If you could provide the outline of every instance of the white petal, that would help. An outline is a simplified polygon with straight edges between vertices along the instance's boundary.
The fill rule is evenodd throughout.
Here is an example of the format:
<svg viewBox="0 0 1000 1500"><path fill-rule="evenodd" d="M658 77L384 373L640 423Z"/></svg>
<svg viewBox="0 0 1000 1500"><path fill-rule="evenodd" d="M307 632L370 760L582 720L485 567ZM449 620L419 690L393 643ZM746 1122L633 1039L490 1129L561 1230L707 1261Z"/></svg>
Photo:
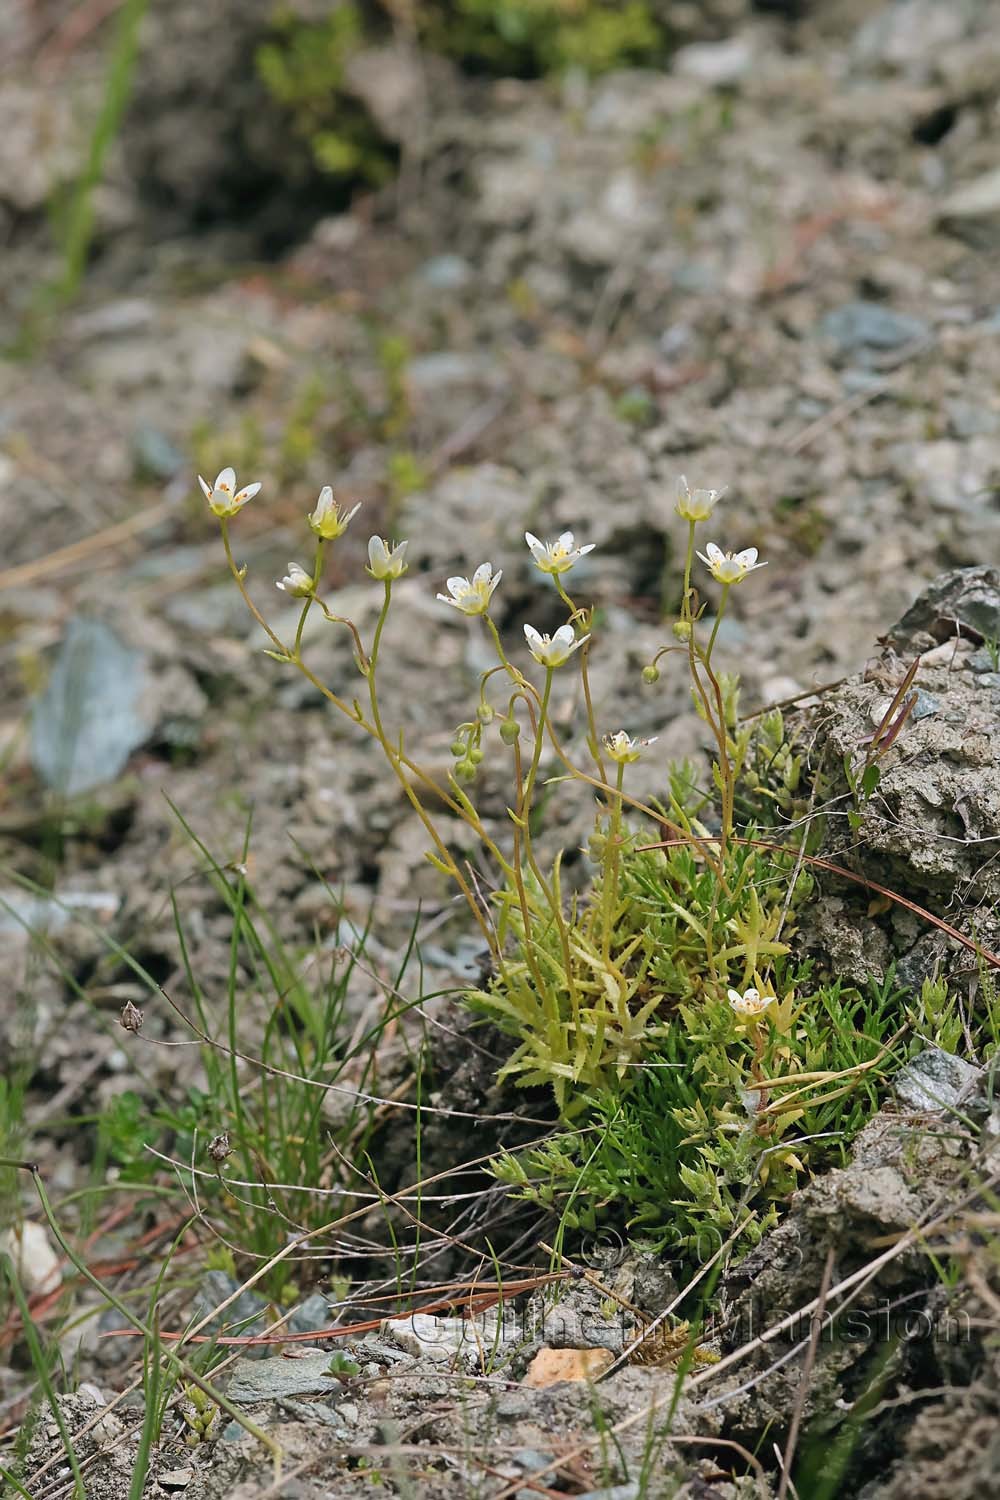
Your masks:
<svg viewBox="0 0 1000 1500"><path fill-rule="evenodd" d="M756 1004L760 999L760 992L755 988L748 988L744 993L743 998L744 1002L750 1004Z"/></svg>
<svg viewBox="0 0 1000 1500"><path fill-rule="evenodd" d="M731 1004L735 1005L742 1004L743 1000L743 997L740 992L730 987L728 990L728 997Z"/></svg>
<svg viewBox="0 0 1000 1500"><path fill-rule="evenodd" d="M568 552L573 550L574 535L572 531L566 531L558 537L557 545Z"/></svg>
<svg viewBox="0 0 1000 1500"><path fill-rule="evenodd" d="M207 500L211 500L213 493L212 487L207 483L201 475L198 475L198 481Z"/></svg>
<svg viewBox="0 0 1000 1500"><path fill-rule="evenodd" d="M594 550L597 544L587 544L578 549L578 555L582 557L583 556Z"/></svg>
<svg viewBox="0 0 1000 1500"><path fill-rule="evenodd" d="M575 641L575 631L571 625L566 624L558 628L552 638L553 642L561 643L564 645L572 645Z"/></svg>
<svg viewBox="0 0 1000 1500"><path fill-rule="evenodd" d="M724 560L725 555L721 548L716 544L711 542L706 544L706 556L702 558L710 565Z"/></svg>
<svg viewBox="0 0 1000 1500"><path fill-rule="evenodd" d="M743 567L749 569L755 565L758 554L758 549L751 547L736 554L735 561Z"/></svg>
<svg viewBox="0 0 1000 1500"><path fill-rule="evenodd" d="M401 562L408 546L408 539L396 544L392 551L393 555Z"/></svg>
<svg viewBox="0 0 1000 1500"><path fill-rule="evenodd" d="M490 591L491 595L501 581L503 574L501 569L493 576L490 587Z"/></svg>
<svg viewBox="0 0 1000 1500"><path fill-rule="evenodd" d="M534 556L545 556L545 547L537 537L527 531L525 534L525 540Z"/></svg>
<svg viewBox="0 0 1000 1500"><path fill-rule="evenodd" d="M492 573L492 565L487 562L478 566L473 576L472 580L473 584L489 580Z"/></svg>
<svg viewBox="0 0 1000 1500"><path fill-rule="evenodd" d="M387 551L385 541L379 537L374 535L369 538L368 545L368 553L370 565L374 568L377 563L384 564L387 560Z"/></svg>
<svg viewBox="0 0 1000 1500"><path fill-rule="evenodd" d="M436 597L440 601L458 607L456 599L448 596L444 594L438 593Z"/></svg>
<svg viewBox="0 0 1000 1500"><path fill-rule="evenodd" d="M215 481L213 488L215 490L222 490L226 495L231 495L235 485L236 477L234 469L229 466L220 471Z"/></svg>
<svg viewBox="0 0 1000 1500"><path fill-rule="evenodd" d="M535 628L528 624L524 624L524 633L529 646L532 650L536 650L543 646L543 639L540 633Z"/></svg>
<svg viewBox="0 0 1000 1500"><path fill-rule="evenodd" d="M256 482L241 489L234 497L234 504L242 505L251 499L259 492L262 487L261 482Z"/></svg>
<svg viewBox="0 0 1000 1500"><path fill-rule="evenodd" d="M321 507L326 508L333 502L333 492L331 486L327 485L321 489L317 503L317 508Z"/></svg>
<svg viewBox="0 0 1000 1500"><path fill-rule="evenodd" d="M454 596L468 591L471 587L468 579L460 576L452 576L445 581L450 594Z"/></svg>

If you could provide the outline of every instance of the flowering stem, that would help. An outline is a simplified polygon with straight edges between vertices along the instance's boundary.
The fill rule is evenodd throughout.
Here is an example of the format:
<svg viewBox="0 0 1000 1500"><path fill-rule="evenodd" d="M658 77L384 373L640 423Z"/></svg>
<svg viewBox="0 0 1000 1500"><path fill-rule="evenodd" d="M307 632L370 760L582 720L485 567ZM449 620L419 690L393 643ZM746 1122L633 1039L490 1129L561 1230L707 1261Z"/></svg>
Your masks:
<svg viewBox="0 0 1000 1500"><path fill-rule="evenodd" d="M575 1016L579 1004L573 970L573 961L566 924L556 890L545 879L534 853L530 823L532 795L542 752L545 728L549 723L549 709L554 669L547 666L545 686L538 702L537 718L530 698L525 698L531 718L535 739L534 750L528 774L520 791L515 822L516 835L514 864L518 872L519 890L523 911L527 917L527 905L520 869L519 849L522 839L525 857L537 883L548 903L559 932L566 978L571 1003ZM535 974L540 994L544 997L547 991L540 975ZM525 950L530 947L530 936ZM520 759L518 754L517 762L519 771Z"/></svg>
<svg viewBox="0 0 1000 1500"><path fill-rule="evenodd" d="M384 580L384 598L374 636L366 673L374 732L406 796L438 852L439 858L458 886L483 935L488 947L498 963L502 963L498 942L490 925L486 920L475 895L403 770L402 755L390 744L383 727L376 685L376 672L382 636L391 602L392 580Z"/></svg>
<svg viewBox="0 0 1000 1500"><path fill-rule="evenodd" d="M494 622L488 613L484 613L483 617L492 637L501 664L511 674L515 681L520 680L520 674L511 664L506 655L499 632Z"/></svg>
<svg viewBox="0 0 1000 1500"><path fill-rule="evenodd" d="M539 706L539 722L536 733L533 757L520 799L521 805L520 812L524 819L526 835L528 834L531 799L542 752L543 738L543 727L548 721L548 714L554 671L553 667L546 667L546 679Z"/></svg>
<svg viewBox="0 0 1000 1500"><path fill-rule="evenodd" d="M589 657L590 641L586 641L579 649L579 667L584 697L588 728L587 745L602 781L607 781L607 774L601 755L589 677ZM590 631L593 621L593 610L588 611L577 608L567 593L558 575L553 575L558 593L571 612L571 623L579 623L585 634Z"/></svg>
<svg viewBox="0 0 1000 1500"><path fill-rule="evenodd" d="M313 591L304 601L298 622L293 650L296 661L300 655L302 637L307 617L315 598L315 591L319 586L321 576L325 546L325 541L321 537L318 541L312 576Z"/></svg>
<svg viewBox="0 0 1000 1500"><path fill-rule="evenodd" d="M688 524L688 536L685 559L684 576L681 612L681 618L687 621L691 621L691 572L693 564L695 534L697 522L692 520Z"/></svg>
<svg viewBox="0 0 1000 1500"><path fill-rule="evenodd" d="M622 798L625 764L619 761L616 768L616 795L612 798L608 832L605 850L602 896L603 938L603 955L605 964L610 964L611 937L616 909L622 814Z"/></svg>
<svg viewBox="0 0 1000 1500"><path fill-rule="evenodd" d="M245 586L243 572L237 565L232 553L228 530L228 518L220 517L220 528L226 556L232 575L251 614L273 643L284 656L291 660L288 649L268 624L252 601Z"/></svg>
<svg viewBox="0 0 1000 1500"><path fill-rule="evenodd" d="M717 635L725 610L731 585L723 584L720 602L707 648L704 654L706 666L710 663Z"/></svg>

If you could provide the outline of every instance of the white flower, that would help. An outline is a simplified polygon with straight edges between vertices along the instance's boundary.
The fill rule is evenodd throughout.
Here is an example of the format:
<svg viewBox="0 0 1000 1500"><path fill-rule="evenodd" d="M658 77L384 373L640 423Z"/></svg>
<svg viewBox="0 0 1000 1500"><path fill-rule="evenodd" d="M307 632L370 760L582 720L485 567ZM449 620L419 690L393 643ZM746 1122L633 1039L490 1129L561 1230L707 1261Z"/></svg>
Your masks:
<svg viewBox="0 0 1000 1500"><path fill-rule="evenodd" d="M473 616L485 614L489 607L492 596L502 577L502 570L493 575L492 566L489 562L479 565L471 579L458 576L448 578L446 584L449 594L437 594L438 599L453 606L466 615Z"/></svg>
<svg viewBox="0 0 1000 1500"><path fill-rule="evenodd" d="M742 993L735 989L729 987L728 992L729 1003L736 1015L742 1019L750 1019L758 1017L774 1002L775 997L770 995L762 995L756 988L752 987L747 989Z"/></svg>
<svg viewBox="0 0 1000 1500"><path fill-rule="evenodd" d="M392 546L379 536L372 536L368 541L369 571L374 578L382 581L398 579L406 570L405 553L408 544L406 540Z"/></svg>
<svg viewBox="0 0 1000 1500"><path fill-rule="evenodd" d="M716 581L728 585L738 583L751 572L766 565L766 562L757 562L758 552L756 548L749 548L737 553L723 552L715 543L707 543L705 554L698 552L698 557L707 565Z"/></svg>
<svg viewBox="0 0 1000 1500"><path fill-rule="evenodd" d="M199 483L213 513L219 517L232 517L261 489L261 482L252 483L235 493L236 475L233 468L228 467L219 472L213 485L209 485L202 476L198 476Z"/></svg>
<svg viewBox="0 0 1000 1500"><path fill-rule="evenodd" d="M554 668L564 664L575 651L591 638L588 634L576 640L573 627L568 624L562 626L551 636L540 633L530 625L525 624L524 632L530 652L536 661L548 668Z"/></svg>
<svg viewBox="0 0 1000 1500"><path fill-rule="evenodd" d="M305 597L311 595L314 591L313 576L309 573L296 562L289 562L288 567L288 573L284 578L276 583L277 588L295 597Z"/></svg>
<svg viewBox="0 0 1000 1500"><path fill-rule="evenodd" d="M315 509L309 517L309 523L312 529L317 535L326 540L335 540L345 532L350 521L360 507L360 501L350 512L343 514L338 503L334 499L332 488L325 485L320 493Z"/></svg>
<svg viewBox="0 0 1000 1500"><path fill-rule="evenodd" d="M610 758L616 762L623 765L637 761L645 748L656 742L656 737L648 739L631 739L623 729L614 734L605 736L603 743Z"/></svg>
<svg viewBox="0 0 1000 1500"><path fill-rule="evenodd" d="M716 504L725 491L710 489L689 489L686 477L682 475L678 478L675 505L676 512L681 518L690 522L700 522L710 518Z"/></svg>
<svg viewBox="0 0 1000 1500"><path fill-rule="evenodd" d="M574 535L570 530L560 535L556 541L549 543L543 543L531 533L525 532L525 539L532 553L536 566L543 572L554 576L568 571L579 559L593 550L596 544L588 544L578 548L574 546Z"/></svg>

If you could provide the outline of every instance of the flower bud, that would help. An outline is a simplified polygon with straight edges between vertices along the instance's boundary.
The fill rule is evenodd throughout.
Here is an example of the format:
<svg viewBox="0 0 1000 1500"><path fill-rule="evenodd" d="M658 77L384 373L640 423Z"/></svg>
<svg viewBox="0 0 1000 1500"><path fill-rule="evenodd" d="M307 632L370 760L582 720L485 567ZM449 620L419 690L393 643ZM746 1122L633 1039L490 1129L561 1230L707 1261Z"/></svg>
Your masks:
<svg viewBox="0 0 1000 1500"><path fill-rule="evenodd" d="M661 673L655 664L649 664L642 669L642 679L645 684L652 685L659 681Z"/></svg>
<svg viewBox="0 0 1000 1500"><path fill-rule="evenodd" d="M493 722L495 716L495 712L491 705L485 702L481 702L478 707L477 712L477 717L480 723L487 725Z"/></svg>
<svg viewBox="0 0 1000 1500"><path fill-rule="evenodd" d="M674 636L678 641L686 643L691 640L692 632L692 626L690 621L682 619L678 619L672 626L672 632Z"/></svg>
<svg viewBox="0 0 1000 1500"><path fill-rule="evenodd" d="M465 755L466 747L466 741L457 738L450 743L449 749L452 756L457 759Z"/></svg>
<svg viewBox="0 0 1000 1500"><path fill-rule="evenodd" d="M520 727L516 719L511 717L501 720L499 727L500 736L504 743L508 745L513 745L518 739L520 732Z"/></svg>
<svg viewBox="0 0 1000 1500"><path fill-rule="evenodd" d="M466 758L457 762L454 771L457 780L466 783L470 783L475 780L476 772L475 765L470 758Z"/></svg>
<svg viewBox="0 0 1000 1500"><path fill-rule="evenodd" d="M481 748L477 747L470 748L468 757L474 766L478 766L482 762L484 754Z"/></svg>

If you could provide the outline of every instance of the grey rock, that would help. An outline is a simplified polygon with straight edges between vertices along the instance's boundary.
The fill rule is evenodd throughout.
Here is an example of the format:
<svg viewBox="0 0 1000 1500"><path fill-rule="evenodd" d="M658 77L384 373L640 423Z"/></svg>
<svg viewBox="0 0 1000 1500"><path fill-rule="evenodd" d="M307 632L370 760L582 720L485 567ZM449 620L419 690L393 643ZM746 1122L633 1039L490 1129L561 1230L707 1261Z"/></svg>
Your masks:
<svg viewBox="0 0 1000 1500"><path fill-rule="evenodd" d="M348 1426L335 1409L323 1401L309 1402L289 1397L280 1398L280 1407L283 1412L312 1426L322 1426L335 1429L340 1436L346 1438L348 1434Z"/></svg>
<svg viewBox="0 0 1000 1500"><path fill-rule="evenodd" d="M141 707L148 678L142 654L124 645L109 627L94 619L71 619L46 688L32 710L31 757L35 770L50 787L63 796L74 796L116 779L134 750L147 738L153 726Z"/></svg>
<svg viewBox="0 0 1000 1500"><path fill-rule="evenodd" d="M20 890L0 888L0 936L25 936L30 932L42 932L51 935L67 927L73 920L76 912L84 914L86 920L108 921L118 912L121 902L121 895L110 892L82 892L60 891L53 897L37 897Z"/></svg>
<svg viewBox="0 0 1000 1500"><path fill-rule="evenodd" d="M83 339L111 338L134 334L152 328L157 318L156 304L146 298L124 297L107 303L95 310L80 314L71 321L70 328L73 333Z"/></svg>
<svg viewBox="0 0 1000 1500"><path fill-rule="evenodd" d="M829 311L820 321L819 330L821 337L833 343L840 355L865 360L874 354L892 351L927 338L930 333L929 325L919 318L896 311L880 303L858 300Z"/></svg>
<svg viewBox="0 0 1000 1500"><path fill-rule="evenodd" d="M259 1361L242 1357L234 1362L226 1392L231 1400L240 1405L263 1401L318 1394L335 1397L342 1388L338 1377L330 1372L331 1355L327 1349L291 1358L270 1356Z"/></svg>
<svg viewBox="0 0 1000 1500"><path fill-rule="evenodd" d="M185 455L160 429L143 424L136 428L132 437L132 452L139 473L160 479L170 479L184 468L188 460Z"/></svg>
<svg viewBox="0 0 1000 1500"><path fill-rule="evenodd" d="M206 1331L220 1333L238 1331L245 1334L260 1333L264 1331L263 1315L267 1306L266 1301L245 1290L220 1314L206 1325ZM194 1314L199 1321L228 1299L241 1284L222 1270L210 1270L203 1275L194 1303ZM258 1360L264 1358L267 1350L261 1349L248 1357Z"/></svg>
<svg viewBox="0 0 1000 1500"><path fill-rule="evenodd" d="M318 1293L314 1293L303 1301L294 1311L288 1321L288 1330L297 1333L310 1333L329 1326L333 1318L327 1298ZM328 903L330 894L326 893Z"/></svg>
<svg viewBox="0 0 1000 1500"><path fill-rule="evenodd" d="M943 227L981 247L996 243L1000 235L1000 167L991 170L962 185L944 199L940 205L938 217Z"/></svg>
<svg viewBox="0 0 1000 1500"><path fill-rule="evenodd" d="M955 635L957 625L974 634L992 639L1000 638L1000 567L979 566L953 570L941 575L925 590L891 630L889 638L898 653L913 650L919 637L943 642ZM916 649L926 649L925 643Z"/></svg>
<svg viewBox="0 0 1000 1500"><path fill-rule="evenodd" d="M735 36L719 42L693 43L680 49L673 57L673 69L679 74L712 87L723 87L740 81L748 74L753 62L753 49L743 37Z"/></svg>
<svg viewBox="0 0 1000 1500"><path fill-rule="evenodd" d="M171 1470L161 1471L157 1474L157 1482L161 1488L171 1491L179 1491L184 1489L191 1483L195 1476L195 1470L189 1467Z"/></svg>
<svg viewBox="0 0 1000 1500"><path fill-rule="evenodd" d="M852 49L860 62L895 71L924 73L929 71L937 52L961 38L974 9L966 0L944 6L937 0L892 0L866 19L856 33Z"/></svg>
<svg viewBox="0 0 1000 1500"><path fill-rule="evenodd" d="M434 257L424 263L418 271L419 279L430 289L440 291L456 291L466 286L472 278L472 269L467 260L456 254L443 254Z"/></svg>
<svg viewBox="0 0 1000 1500"><path fill-rule="evenodd" d="M344 75L345 88L361 101L384 137L393 142L402 142L412 131L426 105L427 83L423 58L415 48L400 45L362 49L349 57Z"/></svg>
<svg viewBox="0 0 1000 1500"><path fill-rule="evenodd" d="M925 1112L942 1111L958 1105L974 1091L982 1076L981 1070L961 1058L947 1053L936 1047L929 1047L918 1055L901 1070L894 1082L895 1093L900 1103L915 1111Z"/></svg>
<svg viewBox="0 0 1000 1500"><path fill-rule="evenodd" d="M888 450L893 466L917 499L936 509L953 511L974 509L986 511L1000 466L1000 444L996 437L977 436L963 441L947 439L895 444Z"/></svg>

